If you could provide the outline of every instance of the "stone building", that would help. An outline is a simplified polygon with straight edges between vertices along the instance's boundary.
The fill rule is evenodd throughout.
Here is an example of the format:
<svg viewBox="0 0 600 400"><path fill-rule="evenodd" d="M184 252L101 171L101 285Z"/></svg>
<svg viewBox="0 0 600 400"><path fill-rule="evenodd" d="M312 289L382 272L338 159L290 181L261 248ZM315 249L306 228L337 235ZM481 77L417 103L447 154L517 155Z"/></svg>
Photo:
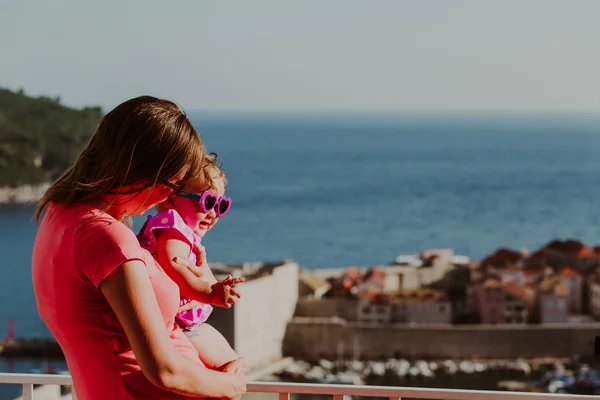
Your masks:
<svg viewBox="0 0 600 400"><path fill-rule="evenodd" d="M229 309L215 307L213 313L207 322L220 331L239 355L245 357L248 370L268 365L281 358L282 344L288 322L293 316L298 298L299 267L296 262L289 260L278 263L263 263L239 265L225 265L220 267L222 274L243 275L248 280L238 286L241 296L240 301L233 307Z"/></svg>

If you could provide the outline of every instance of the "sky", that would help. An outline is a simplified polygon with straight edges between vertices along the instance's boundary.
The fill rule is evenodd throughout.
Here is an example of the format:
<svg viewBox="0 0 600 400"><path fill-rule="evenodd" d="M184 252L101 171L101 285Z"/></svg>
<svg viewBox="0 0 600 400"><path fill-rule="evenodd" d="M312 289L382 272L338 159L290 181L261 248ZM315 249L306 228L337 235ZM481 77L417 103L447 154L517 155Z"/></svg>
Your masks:
<svg viewBox="0 0 600 400"><path fill-rule="evenodd" d="M254 111L353 111L471 110L566 111L600 111L600 2L592 0L497 0L436 0L327 0L179 1L121 0L86 1L65 0L41 1L1 0L0 5L0 87L22 88L30 95L60 96L62 102L70 106L99 105L108 110L128 98L146 94L169 98L189 110Z"/></svg>

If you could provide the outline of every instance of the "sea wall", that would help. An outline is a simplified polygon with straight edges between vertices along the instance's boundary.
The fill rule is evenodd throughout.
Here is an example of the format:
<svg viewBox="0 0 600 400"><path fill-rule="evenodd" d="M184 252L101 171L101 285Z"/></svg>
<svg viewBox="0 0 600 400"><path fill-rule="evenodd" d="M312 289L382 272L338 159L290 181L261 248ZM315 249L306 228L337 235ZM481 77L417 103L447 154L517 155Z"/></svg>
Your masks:
<svg viewBox="0 0 600 400"><path fill-rule="evenodd" d="M391 357L402 357L410 359L454 359L475 357L484 359L493 358L514 358L525 357L529 358L549 356L564 357L593 354L593 345L595 336L600 334L600 324L571 325L567 324L550 324L525 326L509 325L498 325L494 326L478 325L469 326L433 325L410 326L405 324L384 326L353 322L348 322L339 318L315 318L295 317L288 325L283 344L283 355L314 362L320 358L331 359L357 357L363 359L381 359Z"/></svg>
<svg viewBox="0 0 600 400"><path fill-rule="evenodd" d="M298 264L292 261L288 261L275 268L271 274L256 279L250 280L238 286L242 299L231 309L215 308L208 321L212 325L224 336L239 355L245 357L248 372L267 366L282 358L282 344L287 328L287 324L292 318L298 298L298 282L299 268Z"/></svg>
<svg viewBox="0 0 600 400"><path fill-rule="evenodd" d="M348 321L357 320L357 312L358 300L354 298L321 298L317 299L305 298L299 298L296 306L296 310L293 316L300 317L306 317L327 318L333 316L337 316Z"/></svg>

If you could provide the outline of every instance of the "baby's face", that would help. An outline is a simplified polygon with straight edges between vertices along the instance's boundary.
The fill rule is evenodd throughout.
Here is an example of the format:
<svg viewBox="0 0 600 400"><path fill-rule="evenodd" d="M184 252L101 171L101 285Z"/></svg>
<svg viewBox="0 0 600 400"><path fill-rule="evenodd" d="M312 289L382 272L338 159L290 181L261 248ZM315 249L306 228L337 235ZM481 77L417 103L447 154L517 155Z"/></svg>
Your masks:
<svg viewBox="0 0 600 400"><path fill-rule="evenodd" d="M215 207L207 213L204 213L200 204L190 199L179 196L173 196L173 207L180 215L184 221L195 233L201 237L205 235L219 220ZM193 180L185 187L184 191L200 195L206 191L210 191L222 197L225 193L224 180L220 177L213 177L213 184L216 190L211 189L203 182L198 182Z"/></svg>

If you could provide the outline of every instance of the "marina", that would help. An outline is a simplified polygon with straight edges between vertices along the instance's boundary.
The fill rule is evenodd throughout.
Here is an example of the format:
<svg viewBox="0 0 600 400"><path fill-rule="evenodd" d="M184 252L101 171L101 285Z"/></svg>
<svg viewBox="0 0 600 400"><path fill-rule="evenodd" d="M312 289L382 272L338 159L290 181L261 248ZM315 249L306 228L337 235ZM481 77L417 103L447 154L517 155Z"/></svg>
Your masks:
<svg viewBox="0 0 600 400"><path fill-rule="evenodd" d="M494 360L421 360L391 359L375 361L339 361L322 360L313 364L302 361L295 361L274 375L275 379L287 382L360 385L395 386L445 388L449 387L473 390L489 390L585 394L600 395L600 373L597 365L593 367L587 362L576 357L568 359L542 358L538 359Z"/></svg>

